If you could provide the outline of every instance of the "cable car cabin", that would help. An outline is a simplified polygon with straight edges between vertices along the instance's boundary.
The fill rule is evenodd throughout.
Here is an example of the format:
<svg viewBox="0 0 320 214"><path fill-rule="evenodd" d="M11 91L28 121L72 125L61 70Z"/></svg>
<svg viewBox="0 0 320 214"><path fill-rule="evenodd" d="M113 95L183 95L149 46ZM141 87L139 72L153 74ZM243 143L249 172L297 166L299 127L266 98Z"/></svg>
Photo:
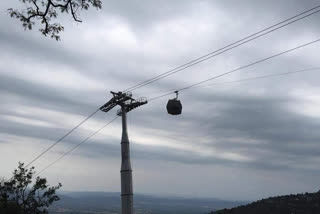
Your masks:
<svg viewBox="0 0 320 214"><path fill-rule="evenodd" d="M179 100L175 98L173 99L168 100L167 107L166 105L168 114L175 115L180 115L182 111L182 105L180 101L181 100Z"/></svg>

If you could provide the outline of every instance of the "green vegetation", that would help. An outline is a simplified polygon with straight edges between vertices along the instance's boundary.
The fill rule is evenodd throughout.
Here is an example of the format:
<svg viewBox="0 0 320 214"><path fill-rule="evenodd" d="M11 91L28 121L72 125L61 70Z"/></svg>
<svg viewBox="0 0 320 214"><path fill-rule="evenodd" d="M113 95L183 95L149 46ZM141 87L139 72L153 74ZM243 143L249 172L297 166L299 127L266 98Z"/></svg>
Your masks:
<svg viewBox="0 0 320 214"><path fill-rule="evenodd" d="M211 212L211 214L320 214L320 191L315 193L309 193L293 195L281 196L276 197L272 197L254 202L250 204L230 209L225 209L214 212Z"/></svg>
<svg viewBox="0 0 320 214"><path fill-rule="evenodd" d="M62 187L60 183L56 186L49 187L45 178L35 177L34 166L27 170L23 163L19 163L18 169L14 170L12 178L8 180L4 179L0 180L0 213L11 214L43 214L48 213L47 208L54 202L59 200L59 198L56 194L56 190Z"/></svg>

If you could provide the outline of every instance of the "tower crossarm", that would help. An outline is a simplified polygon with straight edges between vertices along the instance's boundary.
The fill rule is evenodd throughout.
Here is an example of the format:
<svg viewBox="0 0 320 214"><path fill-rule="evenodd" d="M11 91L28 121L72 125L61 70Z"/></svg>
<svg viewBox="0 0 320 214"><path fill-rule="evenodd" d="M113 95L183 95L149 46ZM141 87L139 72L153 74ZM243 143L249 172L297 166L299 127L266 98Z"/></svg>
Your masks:
<svg viewBox="0 0 320 214"><path fill-rule="evenodd" d="M140 98L140 99L132 101L131 103L125 104L126 113L127 112L128 112L140 106L147 104L148 102L146 98ZM120 108L117 113L118 116L121 116L122 115L122 111Z"/></svg>
<svg viewBox="0 0 320 214"><path fill-rule="evenodd" d="M134 101L133 97L132 99L132 94L129 92L124 93L122 92L112 92L111 90L111 92L113 96L109 101L102 106L100 108L101 111L107 112L109 111L117 105L122 105L127 101L129 100Z"/></svg>

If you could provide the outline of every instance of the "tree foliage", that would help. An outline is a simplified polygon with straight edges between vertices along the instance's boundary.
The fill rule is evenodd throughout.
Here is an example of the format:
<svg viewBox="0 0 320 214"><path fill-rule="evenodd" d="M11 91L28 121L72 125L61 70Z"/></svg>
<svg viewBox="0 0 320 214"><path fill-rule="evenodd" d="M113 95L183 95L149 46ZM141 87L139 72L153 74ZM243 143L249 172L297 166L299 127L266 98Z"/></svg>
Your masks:
<svg viewBox="0 0 320 214"><path fill-rule="evenodd" d="M56 186L48 186L46 178L35 177L34 166L29 169L25 168L23 163L19 163L18 169L14 170L12 178L8 180L4 179L0 180L0 213L30 214L43 214L48 213L47 208L54 202L59 200L59 198L56 194L56 190L57 190L62 186L60 183Z"/></svg>
<svg viewBox="0 0 320 214"><path fill-rule="evenodd" d="M52 21L58 17L59 13L66 13L71 14L74 21L78 22L82 22L79 16L79 10L88 10L90 6L101 9L102 4L101 0L20 0L23 4L27 5L25 10L19 10L11 8L8 9L9 14L12 18L16 18L20 20L25 30L31 30L37 21L43 25L39 29L41 33L45 36L51 35L49 37L59 40L60 38L59 33L64 30L64 27L59 23Z"/></svg>
<svg viewBox="0 0 320 214"><path fill-rule="evenodd" d="M320 214L320 191L319 192L301 194L272 197L254 202L244 206L240 206L235 208L229 209L225 209L215 212L211 212L211 214L258 214L256 213L263 214Z"/></svg>

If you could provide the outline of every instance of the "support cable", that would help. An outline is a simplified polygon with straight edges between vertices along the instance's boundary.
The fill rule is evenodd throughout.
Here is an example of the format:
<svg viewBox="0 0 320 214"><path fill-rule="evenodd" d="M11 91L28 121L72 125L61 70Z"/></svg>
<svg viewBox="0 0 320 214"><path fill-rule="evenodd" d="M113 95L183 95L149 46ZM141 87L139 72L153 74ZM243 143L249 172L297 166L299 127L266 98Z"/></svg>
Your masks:
<svg viewBox="0 0 320 214"><path fill-rule="evenodd" d="M202 84L210 81L221 77L235 72L252 66L260 63L274 58L285 54L293 51L310 45L320 41L320 39L319 39L312 41L296 47L279 53L262 59L246 65L227 72L221 74L204 80L190 85L170 92L153 98L149 99L149 102L175 93L175 91L181 91L189 89Z"/></svg>
<svg viewBox="0 0 320 214"><path fill-rule="evenodd" d="M291 75L293 74L306 72L310 71L319 70L320 68L320 67L312 67L314 68L310 68L301 70L286 72L271 74L270 75L258 76L249 78L241 79L233 81L220 82L206 85L202 85L196 86L193 88L206 87L207 87L219 85L236 83L250 81L260 79L270 78L280 76ZM172 89L170 90L166 90L155 92L145 93L142 95L151 94L158 94L167 92L171 92L177 89Z"/></svg>
<svg viewBox="0 0 320 214"><path fill-rule="evenodd" d="M207 87L219 85L226 84L236 83L250 81L255 80L275 77L280 76L291 75L293 74L306 72L310 71L319 70L320 68L320 67L316 67L312 68L306 69L294 71L289 72L277 73L269 75L260 76L249 78L242 79L233 81L229 81L217 83L205 85L199 85L194 87L194 88L203 87Z"/></svg>
<svg viewBox="0 0 320 214"><path fill-rule="evenodd" d="M315 10L320 8L320 5L317 6L312 8L301 13L291 17L278 23L257 32L237 41L207 54L191 61L175 68L156 76L152 78L142 82L123 91L133 91L146 85L147 85L164 78L173 74L181 71L214 57L233 49L265 35L275 31L296 22L315 14L319 12L320 12L320 10ZM302 15L304 15L304 16L300 17L298 17ZM309 14L305 15L306 13L310 13ZM311 13L308 12L314 11ZM294 21L289 21L292 20Z"/></svg>
<svg viewBox="0 0 320 214"><path fill-rule="evenodd" d="M38 175L56 163L62 159L66 156L68 155L77 148L84 143L87 142L87 141L98 133L117 119L119 117L117 116L103 126L90 135L85 139L76 145L66 152L62 154L59 158L52 162L36 174L36 176Z"/></svg>
<svg viewBox="0 0 320 214"><path fill-rule="evenodd" d="M68 132L60 138L54 143L51 145L41 153L35 158L26 165L27 168L29 166L37 160L43 155L51 149L60 142L66 137L79 127L93 116L100 110L99 108L96 110L88 116L82 121Z"/></svg>

